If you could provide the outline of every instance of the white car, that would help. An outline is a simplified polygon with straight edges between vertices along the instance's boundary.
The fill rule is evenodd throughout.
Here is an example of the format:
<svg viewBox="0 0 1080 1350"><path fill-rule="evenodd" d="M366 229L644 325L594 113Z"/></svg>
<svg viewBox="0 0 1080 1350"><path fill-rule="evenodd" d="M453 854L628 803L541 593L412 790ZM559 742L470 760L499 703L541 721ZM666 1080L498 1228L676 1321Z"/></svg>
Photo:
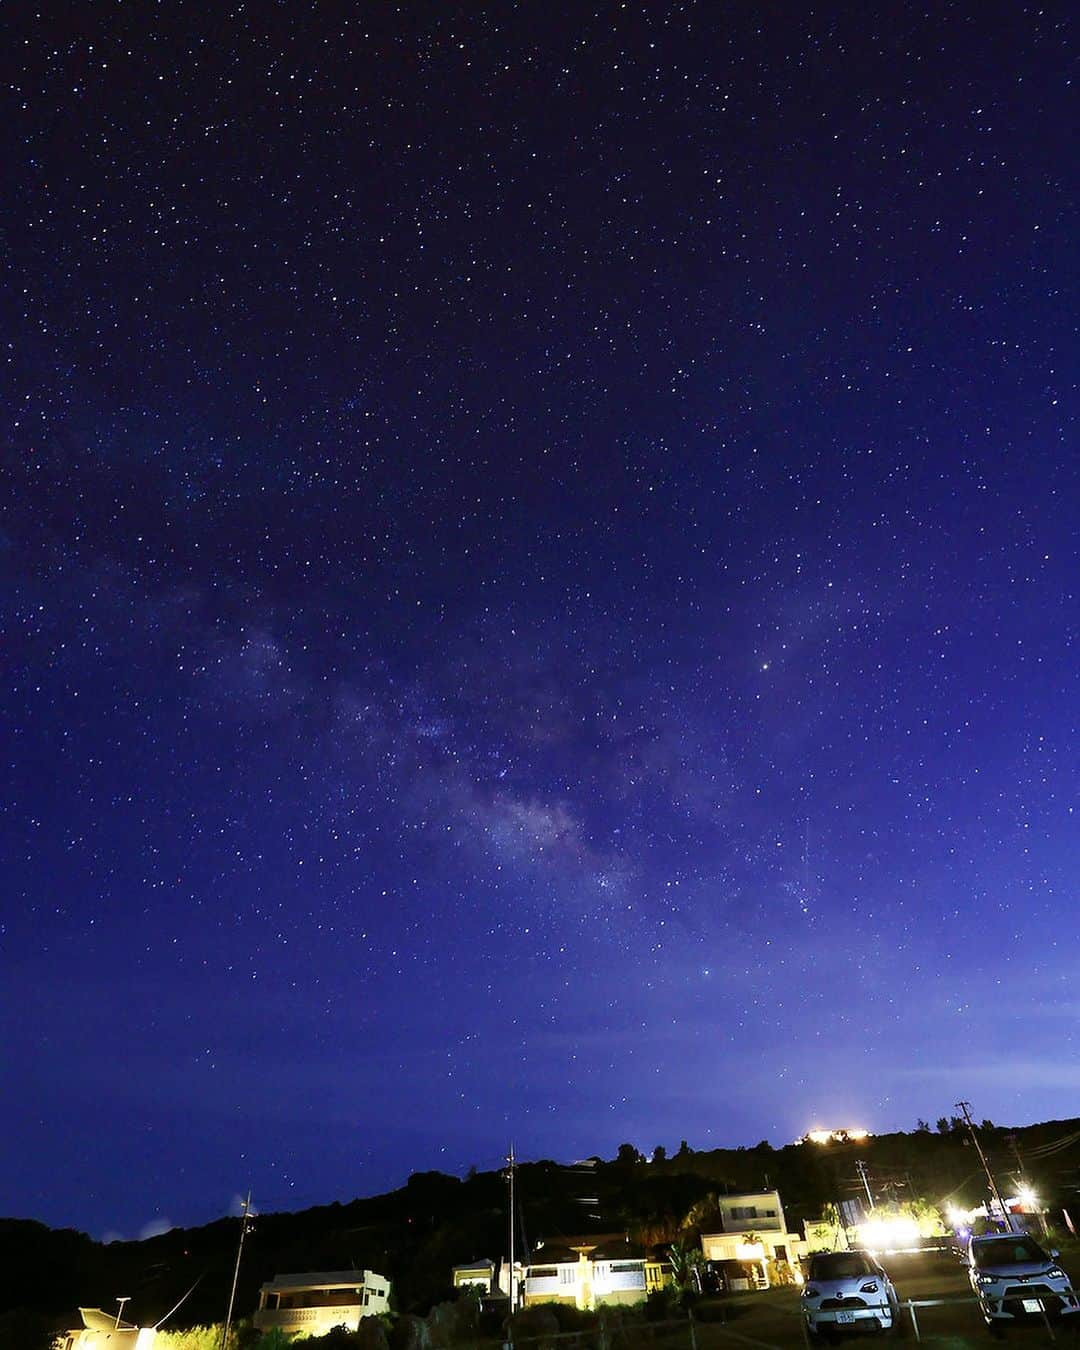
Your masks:
<svg viewBox="0 0 1080 1350"><path fill-rule="evenodd" d="M969 1243L966 1260L969 1278L985 1320L992 1330L1000 1330L1010 1322L1043 1318L1080 1317L1080 1305L1069 1278L1057 1263L1057 1252L1043 1250L1031 1236L1021 1233L974 1236Z"/></svg>
<svg viewBox="0 0 1080 1350"><path fill-rule="evenodd" d="M895 1289L885 1271L867 1251L817 1253L811 1257L807 1281L801 1296L803 1315L807 1331L812 1335L823 1334L829 1337L840 1329L871 1329L889 1330L899 1325L899 1304Z"/></svg>

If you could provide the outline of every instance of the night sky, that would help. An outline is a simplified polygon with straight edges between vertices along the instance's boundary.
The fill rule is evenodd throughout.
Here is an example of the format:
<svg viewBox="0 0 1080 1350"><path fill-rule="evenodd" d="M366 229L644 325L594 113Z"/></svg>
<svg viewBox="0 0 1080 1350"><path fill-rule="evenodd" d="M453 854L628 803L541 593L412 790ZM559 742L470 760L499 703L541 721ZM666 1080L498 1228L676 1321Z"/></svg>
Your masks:
<svg viewBox="0 0 1080 1350"><path fill-rule="evenodd" d="M523 1158L791 1140L813 1124L907 1129L969 1097L978 1116L1016 1124L1078 1113L1077 568L1075 121L1066 4L248 4L102 3L11 8L4 42L0 747L2 1212L118 1234L219 1216L249 1184L262 1210L349 1198L400 1184L411 1170L496 1166L511 1137Z"/></svg>

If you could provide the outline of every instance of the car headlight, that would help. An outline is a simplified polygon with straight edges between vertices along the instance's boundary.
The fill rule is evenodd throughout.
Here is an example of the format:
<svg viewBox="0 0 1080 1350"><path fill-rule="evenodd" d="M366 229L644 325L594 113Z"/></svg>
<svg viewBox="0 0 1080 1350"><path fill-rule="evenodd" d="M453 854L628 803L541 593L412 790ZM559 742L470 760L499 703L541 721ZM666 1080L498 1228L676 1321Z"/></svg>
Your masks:
<svg viewBox="0 0 1080 1350"><path fill-rule="evenodd" d="M860 1286L860 1293L866 1293L873 1294L878 1292L878 1285L876 1281L871 1281Z"/></svg>
<svg viewBox="0 0 1080 1350"><path fill-rule="evenodd" d="M994 1283L998 1277L991 1274L979 1273L976 1278L979 1285L989 1285Z"/></svg>
<svg viewBox="0 0 1080 1350"><path fill-rule="evenodd" d="M820 1291L811 1286L807 1286L804 1290L802 1296L805 1299L815 1299L820 1297Z"/></svg>
<svg viewBox="0 0 1080 1350"><path fill-rule="evenodd" d="M1058 1279L1067 1279L1068 1277L1064 1271L1058 1267L1054 1266L1047 1273L1047 1278Z"/></svg>

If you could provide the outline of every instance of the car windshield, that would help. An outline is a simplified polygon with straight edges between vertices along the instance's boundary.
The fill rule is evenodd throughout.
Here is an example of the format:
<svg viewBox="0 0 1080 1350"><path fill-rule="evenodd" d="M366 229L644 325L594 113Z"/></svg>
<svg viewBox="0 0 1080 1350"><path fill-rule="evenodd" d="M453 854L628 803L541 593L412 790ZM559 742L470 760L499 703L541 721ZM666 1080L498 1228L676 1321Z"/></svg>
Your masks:
<svg viewBox="0 0 1080 1350"><path fill-rule="evenodd" d="M854 1278L876 1273L870 1262L861 1252L841 1252L815 1255L812 1259L810 1270L810 1280L837 1280L847 1278Z"/></svg>
<svg viewBox="0 0 1080 1350"><path fill-rule="evenodd" d="M1042 1250L1030 1237L1021 1235L997 1238L973 1245L973 1257L976 1267L984 1269L990 1267L1023 1263L1044 1262L1049 1259Z"/></svg>

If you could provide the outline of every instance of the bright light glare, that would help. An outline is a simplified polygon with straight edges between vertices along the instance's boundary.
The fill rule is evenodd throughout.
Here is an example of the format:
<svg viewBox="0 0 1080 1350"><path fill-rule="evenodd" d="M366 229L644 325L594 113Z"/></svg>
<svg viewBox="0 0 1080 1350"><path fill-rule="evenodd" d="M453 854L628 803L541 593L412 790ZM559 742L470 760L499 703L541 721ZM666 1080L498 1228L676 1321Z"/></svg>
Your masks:
<svg viewBox="0 0 1080 1350"><path fill-rule="evenodd" d="M739 1243L736 1247L736 1257L740 1260L760 1260L764 1258L765 1254L764 1245L760 1243Z"/></svg>
<svg viewBox="0 0 1080 1350"><path fill-rule="evenodd" d="M917 1223L909 1218L886 1219L870 1220L858 1226L860 1244L873 1251L894 1250L918 1245L920 1240L920 1231Z"/></svg>
<svg viewBox="0 0 1080 1350"><path fill-rule="evenodd" d="M1038 1198L1034 1191L1029 1186L1024 1186L1019 1189L1018 1196L1019 1201L1026 1207L1034 1207L1038 1202Z"/></svg>

